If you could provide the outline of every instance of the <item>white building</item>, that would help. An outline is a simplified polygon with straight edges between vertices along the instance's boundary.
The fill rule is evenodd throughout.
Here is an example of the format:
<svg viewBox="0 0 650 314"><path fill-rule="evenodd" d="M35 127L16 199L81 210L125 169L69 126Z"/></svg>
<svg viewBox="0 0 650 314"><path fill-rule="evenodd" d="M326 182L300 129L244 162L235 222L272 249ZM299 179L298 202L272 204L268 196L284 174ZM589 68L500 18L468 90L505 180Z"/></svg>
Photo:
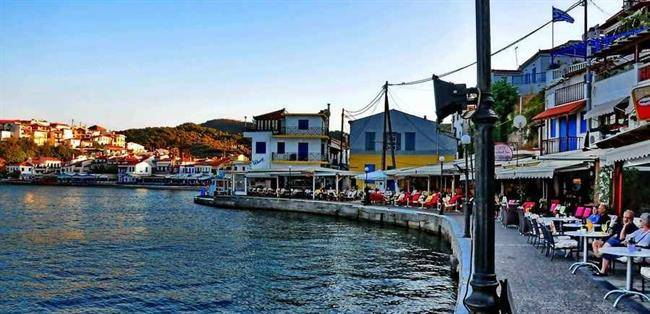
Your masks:
<svg viewBox="0 0 650 314"><path fill-rule="evenodd" d="M152 159L150 158L144 160L132 159L127 160L122 163L118 165L118 183L130 183L138 181L138 177L147 176L151 175L154 167Z"/></svg>
<svg viewBox="0 0 650 314"><path fill-rule="evenodd" d="M146 151L145 147L142 145L132 142L127 142L126 145L127 150L137 154L145 153Z"/></svg>
<svg viewBox="0 0 650 314"><path fill-rule="evenodd" d="M290 165L313 166L320 166L328 164L329 146L329 108L316 113L289 113L283 109L254 117L254 130L244 132L244 136L252 139L252 155L250 169L255 170L284 168Z"/></svg>

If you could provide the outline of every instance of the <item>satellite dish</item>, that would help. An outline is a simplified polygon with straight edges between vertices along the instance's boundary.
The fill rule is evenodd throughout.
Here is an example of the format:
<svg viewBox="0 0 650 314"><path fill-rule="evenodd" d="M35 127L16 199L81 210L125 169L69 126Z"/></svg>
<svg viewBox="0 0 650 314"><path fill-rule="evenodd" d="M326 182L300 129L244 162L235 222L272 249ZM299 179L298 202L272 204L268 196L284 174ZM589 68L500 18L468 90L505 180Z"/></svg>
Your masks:
<svg viewBox="0 0 650 314"><path fill-rule="evenodd" d="M514 127L518 129L522 129L527 123L526 118L522 115L518 115L514 117L513 122Z"/></svg>

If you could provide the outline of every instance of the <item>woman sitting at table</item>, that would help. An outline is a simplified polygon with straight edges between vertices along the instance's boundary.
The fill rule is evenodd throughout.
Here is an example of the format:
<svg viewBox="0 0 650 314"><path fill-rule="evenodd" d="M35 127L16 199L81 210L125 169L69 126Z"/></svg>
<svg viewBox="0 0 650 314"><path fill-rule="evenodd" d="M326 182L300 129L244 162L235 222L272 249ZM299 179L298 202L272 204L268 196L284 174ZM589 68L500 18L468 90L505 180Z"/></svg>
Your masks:
<svg viewBox="0 0 650 314"><path fill-rule="evenodd" d="M616 246L626 246L629 242L633 241L637 246L646 248L650 247L650 213L643 213L641 216L641 229L637 229L633 222L633 215L628 214L629 210L624 213L624 225L620 233L612 242L608 241L603 247L608 244L613 247ZM617 256L606 254L602 254L602 261L601 270L594 272L594 276L607 276L607 271L611 260L614 260ZM635 229L635 231L628 233L622 241L620 235L622 235L624 231ZM619 245L611 245L617 241Z"/></svg>
<svg viewBox="0 0 650 314"><path fill-rule="evenodd" d="M596 212L589 216L588 219L593 224L597 224L602 225L611 223L610 222L611 218L607 213L607 205L603 203L601 203L598 208Z"/></svg>

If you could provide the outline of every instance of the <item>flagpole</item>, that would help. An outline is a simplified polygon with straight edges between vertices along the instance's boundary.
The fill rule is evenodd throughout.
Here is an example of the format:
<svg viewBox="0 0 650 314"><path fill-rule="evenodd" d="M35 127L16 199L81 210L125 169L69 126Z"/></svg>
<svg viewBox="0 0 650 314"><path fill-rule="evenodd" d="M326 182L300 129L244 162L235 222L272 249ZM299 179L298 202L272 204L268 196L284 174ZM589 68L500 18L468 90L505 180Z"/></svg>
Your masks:
<svg viewBox="0 0 650 314"><path fill-rule="evenodd" d="M551 26L552 32L552 38L551 55L551 64L554 64L554 55L553 51L554 47L554 21L551 22L552 28Z"/></svg>

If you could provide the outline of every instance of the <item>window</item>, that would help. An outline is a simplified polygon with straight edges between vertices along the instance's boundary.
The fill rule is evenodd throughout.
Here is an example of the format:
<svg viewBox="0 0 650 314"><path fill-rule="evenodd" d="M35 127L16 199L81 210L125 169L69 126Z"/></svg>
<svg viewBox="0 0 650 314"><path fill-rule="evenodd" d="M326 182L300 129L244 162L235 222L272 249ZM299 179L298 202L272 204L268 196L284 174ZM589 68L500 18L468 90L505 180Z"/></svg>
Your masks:
<svg viewBox="0 0 650 314"><path fill-rule="evenodd" d="M325 144L323 143L321 143L321 155L324 155L325 153Z"/></svg>
<svg viewBox="0 0 650 314"><path fill-rule="evenodd" d="M374 172L376 167L375 168L375 164L365 164L363 169L362 170L366 171L367 168L367 172Z"/></svg>
<svg viewBox="0 0 650 314"><path fill-rule="evenodd" d="M530 73L526 73L524 78L525 82L523 83L527 84L530 84Z"/></svg>
<svg viewBox="0 0 650 314"><path fill-rule="evenodd" d="M532 82L535 83L537 82L537 73L536 68L533 68L532 71Z"/></svg>
<svg viewBox="0 0 650 314"><path fill-rule="evenodd" d="M298 129L301 130L305 130L309 129L309 120L305 119L302 119L298 120Z"/></svg>
<svg viewBox="0 0 650 314"><path fill-rule="evenodd" d="M256 142L255 151L256 154L266 154L266 142Z"/></svg>
<svg viewBox="0 0 650 314"><path fill-rule="evenodd" d="M582 134L586 133L587 131L587 121L584 116L586 112L583 112L581 115L580 132Z"/></svg>
<svg viewBox="0 0 650 314"><path fill-rule="evenodd" d="M415 133L413 132L405 132L405 151L415 151Z"/></svg>
<svg viewBox="0 0 650 314"><path fill-rule="evenodd" d="M550 122L550 137L552 138L556 137L556 119L551 119Z"/></svg>
<svg viewBox="0 0 650 314"><path fill-rule="evenodd" d="M391 134L391 138L390 143L394 144L395 150L401 150L401 133L394 132Z"/></svg>
<svg viewBox="0 0 650 314"><path fill-rule="evenodd" d="M374 151L375 149L375 132L365 132L365 150L368 151Z"/></svg>
<svg viewBox="0 0 650 314"><path fill-rule="evenodd" d="M283 142L277 142L277 153L280 154L285 154L285 143Z"/></svg>

